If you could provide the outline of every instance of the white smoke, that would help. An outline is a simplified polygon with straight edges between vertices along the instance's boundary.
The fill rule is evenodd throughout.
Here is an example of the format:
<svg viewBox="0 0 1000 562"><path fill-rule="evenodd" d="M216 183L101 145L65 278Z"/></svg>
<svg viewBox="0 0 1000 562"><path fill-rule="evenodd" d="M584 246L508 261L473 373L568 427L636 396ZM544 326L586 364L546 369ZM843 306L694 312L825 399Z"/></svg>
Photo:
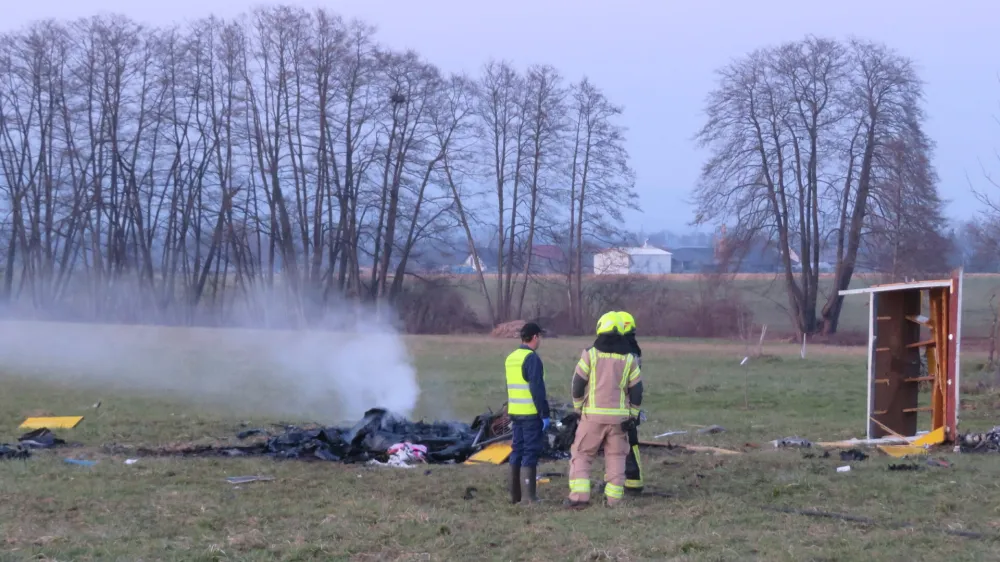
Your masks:
<svg viewBox="0 0 1000 562"><path fill-rule="evenodd" d="M290 421L342 422L359 419L366 409L379 407L411 417L420 394L415 368L403 337L388 321L379 320L372 310L353 307L327 315L322 324L327 330L288 330L185 328L125 325L18 321L0 321L0 377L13 376L90 388L110 394L126 393L220 406L248 415L264 415Z"/></svg>

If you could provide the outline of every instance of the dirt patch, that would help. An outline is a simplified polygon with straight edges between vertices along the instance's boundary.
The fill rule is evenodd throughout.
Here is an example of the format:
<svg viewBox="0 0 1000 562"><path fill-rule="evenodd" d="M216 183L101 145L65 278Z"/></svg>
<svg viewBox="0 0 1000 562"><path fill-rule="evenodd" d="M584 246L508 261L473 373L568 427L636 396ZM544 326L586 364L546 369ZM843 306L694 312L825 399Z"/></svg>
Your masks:
<svg viewBox="0 0 1000 562"><path fill-rule="evenodd" d="M489 336L496 338L516 338L520 336L520 331L526 322L523 320L516 320L497 325L491 332Z"/></svg>

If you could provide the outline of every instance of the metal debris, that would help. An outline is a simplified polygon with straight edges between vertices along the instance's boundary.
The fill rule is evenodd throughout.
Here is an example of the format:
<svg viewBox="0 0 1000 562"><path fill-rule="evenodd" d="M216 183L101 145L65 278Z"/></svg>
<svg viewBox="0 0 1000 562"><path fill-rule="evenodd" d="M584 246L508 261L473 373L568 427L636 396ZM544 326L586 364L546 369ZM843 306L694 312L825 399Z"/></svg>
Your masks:
<svg viewBox="0 0 1000 562"><path fill-rule="evenodd" d="M805 439L797 437L788 437L772 441L771 444L775 447L783 448L788 447L798 447L807 448L812 447L812 443Z"/></svg>
<svg viewBox="0 0 1000 562"><path fill-rule="evenodd" d="M0 460L22 460L27 459L31 456L31 452L28 448L20 446L14 446L6 444L0 444Z"/></svg>
<svg viewBox="0 0 1000 562"><path fill-rule="evenodd" d="M227 477L226 481L231 484L243 484L260 481L270 481L275 479L270 476L235 476L233 477Z"/></svg>
<svg viewBox="0 0 1000 562"><path fill-rule="evenodd" d="M960 452L965 453L1000 452L1000 426L996 426L989 431L984 433L971 433L959 436L958 443Z"/></svg>
<svg viewBox="0 0 1000 562"><path fill-rule="evenodd" d="M839 454L841 461L863 461L868 459L870 456L858 449L848 449L850 450L841 451Z"/></svg>
<svg viewBox="0 0 1000 562"><path fill-rule="evenodd" d="M724 427L717 425L712 425L707 427L696 430L698 434L713 434L722 433L726 431Z"/></svg>

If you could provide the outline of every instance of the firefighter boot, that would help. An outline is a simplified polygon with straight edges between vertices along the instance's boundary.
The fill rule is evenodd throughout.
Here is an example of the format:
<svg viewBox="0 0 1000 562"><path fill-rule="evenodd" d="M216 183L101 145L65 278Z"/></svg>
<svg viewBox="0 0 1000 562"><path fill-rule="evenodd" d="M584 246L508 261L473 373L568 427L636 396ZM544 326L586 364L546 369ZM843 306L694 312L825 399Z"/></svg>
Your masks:
<svg viewBox="0 0 1000 562"><path fill-rule="evenodd" d="M521 490L520 471L521 467L512 463L510 466L510 485L511 503L514 504L520 503L522 498Z"/></svg>
<svg viewBox="0 0 1000 562"><path fill-rule="evenodd" d="M527 503L536 503L541 501L538 497L536 492L537 482L537 469L536 465L531 467L523 467L522 472L527 488L527 495L526 499Z"/></svg>

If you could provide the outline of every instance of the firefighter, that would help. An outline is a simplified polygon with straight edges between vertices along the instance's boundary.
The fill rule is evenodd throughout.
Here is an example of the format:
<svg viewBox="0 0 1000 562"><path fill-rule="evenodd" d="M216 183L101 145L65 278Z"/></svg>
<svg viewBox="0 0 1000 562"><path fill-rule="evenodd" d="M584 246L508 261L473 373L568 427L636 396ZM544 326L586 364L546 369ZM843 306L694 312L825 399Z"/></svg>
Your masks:
<svg viewBox="0 0 1000 562"><path fill-rule="evenodd" d="M625 493L631 495L641 494L644 484L637 428L640 422L640 416L637 408L633 408L630 412L630 416L634 423L630 425L627 435L629 446L629 452L626 458L625 478ZM630 313L623 311L618 311L619 317L622 325L624 337L628 343L637 363L641 369L641 349L636 340L636 326L634 318Z"/></svg>
<svg viewBox="0 0 1000 562"><path fill-rule="evenodd" d="M606 467L604 492L608 506L617 505L624 497L625 461L628 451L627 429L630 419L630 408L640 406L642 398L642 386L640 369L623 334L624 330L617 312L608 312L598 320L594 345L583 351L574 373L572 391L574 409L582 414L571 450L570 474L569 478L570 494L564 505L576 509L589 505L591 483L590 478L591 465L599 450L603 447Z"/></svg>
<svg viewBox="0 0 1000 562"><path fill-rule="evenodd" d="M527 487L527 499L529 503L537 502L536 486L537 464L544 447L544 436L550 424L550 414L544 379L544 366L537 352L543 331L536 323L526 323L520 331L521 345L506 358L505 365L507 393L507 413L512 422L512 451L509 458L511 503L522 502L521 479L525 480Z"/></svg>

